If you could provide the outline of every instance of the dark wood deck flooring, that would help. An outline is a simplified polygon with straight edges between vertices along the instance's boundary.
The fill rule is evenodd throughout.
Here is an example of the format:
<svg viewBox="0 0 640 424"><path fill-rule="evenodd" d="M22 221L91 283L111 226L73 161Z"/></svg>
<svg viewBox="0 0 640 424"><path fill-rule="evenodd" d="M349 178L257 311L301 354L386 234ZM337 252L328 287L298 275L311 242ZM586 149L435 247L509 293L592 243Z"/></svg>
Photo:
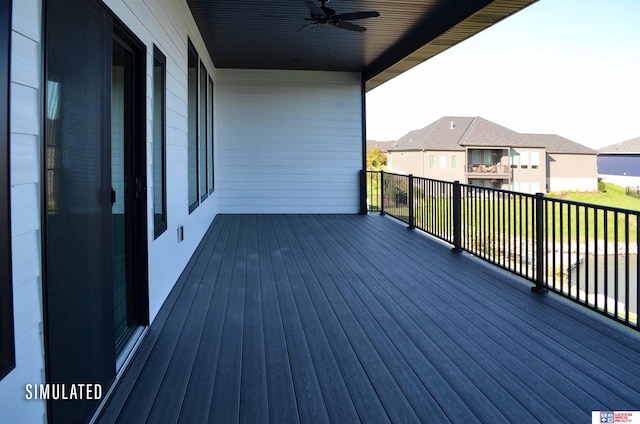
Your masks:
<svg viewBox="0 0 640 424"><path fill-rule="evenodd" d="M388 218L377 216L287 215L283 216L219 215L159 314L137 354L103 412L100 422L270 423L439 422L472 423L591 422L591 410L640 410L640 334L549 294L537 295L520 279L466 255L452 253L448 247L417 232L407 230Z"/></svg>

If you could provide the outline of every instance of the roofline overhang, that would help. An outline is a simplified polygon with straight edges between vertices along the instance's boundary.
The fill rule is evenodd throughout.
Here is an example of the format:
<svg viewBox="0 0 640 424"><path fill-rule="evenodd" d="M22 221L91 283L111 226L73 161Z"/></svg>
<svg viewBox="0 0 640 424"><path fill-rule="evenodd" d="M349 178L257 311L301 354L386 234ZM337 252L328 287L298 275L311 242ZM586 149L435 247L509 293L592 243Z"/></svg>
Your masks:
<svg viewBox="0 0 640 424"><path fill-rule="evenodd" d="M468 16L456 24L443 19L438 27L434 27L432 22L424 20L407 33L399 42L376 60L364 71L366 91L369 91L476 34L534 3L539 0L484 0L485 5L479 9L471 2L463 2L460 7L464 7L457 16Z"/></svg>

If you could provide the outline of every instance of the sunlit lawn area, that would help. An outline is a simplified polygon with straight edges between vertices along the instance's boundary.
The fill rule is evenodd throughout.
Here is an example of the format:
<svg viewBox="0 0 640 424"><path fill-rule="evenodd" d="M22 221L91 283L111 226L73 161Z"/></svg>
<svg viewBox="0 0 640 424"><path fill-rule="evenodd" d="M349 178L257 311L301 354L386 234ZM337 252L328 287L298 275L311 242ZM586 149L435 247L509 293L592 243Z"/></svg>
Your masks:
<svg viewBox="0 0 640 424"><path fill-rule="evenodd" d="M635 210L640 210L640 200L625 194L625 188L611 183L601 183L605 190L597 193L567 193L562 196L555 194L550 194L549 197L561 197L568 200L606 206Z"/></svg>
<svg viewBox="0 0 640 424"><path fill-rule="evenodd" d="M638 239L638 220L636 215L603 210L588 205L605 206L640 211L640 200L627 196L623 187L610 184L606 184L602 193L568 193L561 196L556 194L549 195L546 204L546 240L567 243L585 243L595 239L621 243L636 243ZM462 217L465 232L470 231L474 233L482 228L482 232L509 234L522 238L534 239L535 203L532 198L523 196L510 196L505 200L488 195L484 198L468 198L462 200ZM452 224L449 216L452 212L451 208L443 207L441 198L436 208L434 202L427 199L425 203L416 201L416 210L414 214L417 221L426 224L432 222ZM377 210L380 206L377 197L377 181L373 181L374 187L369 186L368 195L369 205ZM556 198L587 204L581 205L551 200ZM409 213L397 211L405 215ZM439 215L430 217L431 214Z"/></svg>

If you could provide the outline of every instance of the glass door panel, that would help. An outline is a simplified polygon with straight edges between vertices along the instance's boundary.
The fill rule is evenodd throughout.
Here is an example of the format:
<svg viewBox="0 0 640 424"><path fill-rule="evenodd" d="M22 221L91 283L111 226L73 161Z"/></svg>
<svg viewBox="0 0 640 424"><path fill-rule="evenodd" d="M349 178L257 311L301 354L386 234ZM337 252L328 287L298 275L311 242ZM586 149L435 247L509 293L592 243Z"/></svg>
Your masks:
<svg viewBox="0 0 640 424"><path fill-rule="evenodd" d="M130 109L129 103L131 95L130 83L128 75L131 71L132 55L124 46L117 41L113 41L111 109L111 194L112 246L114 305L114 318L115 340L116 346L120 346L130 324L130 320L128 316L127 287L128 274L127 269L127 250L126 213L128 209L126 191L126 174L128 170L126 165L125 144L128 140L128 113Z"/></svg>

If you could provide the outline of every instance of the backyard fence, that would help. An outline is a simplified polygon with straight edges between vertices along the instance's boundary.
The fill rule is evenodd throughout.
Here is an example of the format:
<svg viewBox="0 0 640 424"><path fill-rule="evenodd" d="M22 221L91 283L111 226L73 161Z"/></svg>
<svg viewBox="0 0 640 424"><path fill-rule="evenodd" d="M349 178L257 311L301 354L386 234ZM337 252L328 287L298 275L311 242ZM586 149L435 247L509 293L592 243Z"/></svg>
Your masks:
<svg viewBox="0 0 640 424"><path fill-rule="evenodd" d="M640 186L635 186L637 187L626 187L625 189L627 197L628 196L640 199Z"/></svg>
<svg viewBox="0 0 640 424"><path fill-rule="evenodd" d="M638 277L640 266L637 260L640 236L638 225L640 212L545 197L542 193L530 194L391 173L380 171L365 171L368 211L389 215L406 223L409 228L416 228L451 244L455 251L466 251L532 282L536 291L550 290L589 308L638 330L638 307L640 300Z"/></svg>

